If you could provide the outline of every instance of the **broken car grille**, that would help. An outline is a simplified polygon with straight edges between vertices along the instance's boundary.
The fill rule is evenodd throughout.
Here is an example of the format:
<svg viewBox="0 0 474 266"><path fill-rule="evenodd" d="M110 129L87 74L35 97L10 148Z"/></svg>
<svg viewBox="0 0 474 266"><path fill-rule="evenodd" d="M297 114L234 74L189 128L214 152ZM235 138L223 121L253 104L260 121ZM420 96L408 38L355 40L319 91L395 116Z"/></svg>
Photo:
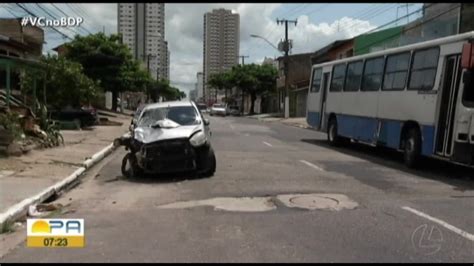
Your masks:
<svg viewBox="0 0 474 266"><path fill-rule="evenodd" d="M194 158L194 149L190 144L188 139L176 139L172 140L168 140L156 142L145 146L145 167L147 171L159 172L187 170L191 170L195 167Z"/></svg>

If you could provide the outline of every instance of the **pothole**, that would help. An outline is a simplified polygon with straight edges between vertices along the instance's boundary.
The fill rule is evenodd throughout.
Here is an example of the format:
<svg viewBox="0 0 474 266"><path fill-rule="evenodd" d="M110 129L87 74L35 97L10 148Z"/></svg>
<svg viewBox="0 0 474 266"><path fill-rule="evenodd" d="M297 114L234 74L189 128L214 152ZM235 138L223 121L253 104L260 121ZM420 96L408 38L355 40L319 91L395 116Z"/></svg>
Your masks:
<svg viewBox="0 0 474 266"><path fill-rule="evenodd" d="M158 206L159 209L183 209L204 206L213 206L215 210L219 210L239 212L261 212L270 211L276 209L277 207L274 202L275 198L282 203L285 207L312 210L322 210L339 211L345 209L354 209L359 205L346 196L341 194L289 194L287 195L278 195L275 197L243 197L239 198L233 197L225 197L213 198L204 200L186 201L172 203Z"/></svg>
<svg viewBox="0 0 474 266"><path fill-rule="evenodd" d="M214 198L205 200L187 201L183 202L179 202L158 206L158 208L165 209L179 209L196 207L203 206L213 206L215 210L233 211L240 212L263 212L272 210L276 208L275 204L271 201L271 198L267 197L246 197L238 198L224 197L219 198Z"/></svg>
<svg viewBox="0 0 474 266"><path fill-rule="evenodd" d="M288 195L278 195L277 198L280 201L286 206L292 208L299 208L313 210L319 209L324 210L328 210L339 211L343 209L355 209L358 205L357 203L351 200L347 196L340 194L290 194Z"/></svg>

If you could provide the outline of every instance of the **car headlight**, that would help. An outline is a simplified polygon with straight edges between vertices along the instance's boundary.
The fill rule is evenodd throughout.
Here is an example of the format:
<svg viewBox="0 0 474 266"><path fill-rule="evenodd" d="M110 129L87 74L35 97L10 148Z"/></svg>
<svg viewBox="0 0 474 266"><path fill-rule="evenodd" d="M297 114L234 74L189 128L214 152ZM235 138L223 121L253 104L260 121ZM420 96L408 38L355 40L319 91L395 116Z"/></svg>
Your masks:
<svg viewBox="0 0 474 266"><path fill-rule="evenodd" d="M203 131L202 133L202 131L196 133L190 138L190 142L193 147L198 147L205 144L207 142L207 138Z"/></svg>

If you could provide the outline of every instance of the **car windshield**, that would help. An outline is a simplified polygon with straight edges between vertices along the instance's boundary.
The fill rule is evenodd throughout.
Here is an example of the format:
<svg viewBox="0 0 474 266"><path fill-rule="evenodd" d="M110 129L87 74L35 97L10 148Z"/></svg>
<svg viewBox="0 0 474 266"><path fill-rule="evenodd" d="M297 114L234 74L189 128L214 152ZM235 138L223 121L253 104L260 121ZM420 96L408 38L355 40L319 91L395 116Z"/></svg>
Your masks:
<svg viewBox="0 0 474 266"><path fill-rule="evenodd" d="M183 126L192 125L196 125L200 123L198 116L194 107L190 106L178 106L174 107L166 107L154 108L145 110L137 126L145 127L154 125L158 121L162 120L167 119L171 120Z"/></svg>

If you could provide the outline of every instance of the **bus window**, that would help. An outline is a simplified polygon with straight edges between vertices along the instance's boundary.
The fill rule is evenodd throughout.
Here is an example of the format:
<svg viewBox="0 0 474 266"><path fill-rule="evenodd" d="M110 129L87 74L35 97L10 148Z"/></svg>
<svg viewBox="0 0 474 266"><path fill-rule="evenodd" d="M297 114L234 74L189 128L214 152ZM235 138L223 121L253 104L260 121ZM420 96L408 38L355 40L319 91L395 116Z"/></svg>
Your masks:
<svg viewBox="0 0 474 266"><path fill-rule="evenodd" d="M417 51L414 54L408 88L410 90L431 90L434 84L438 62L439 54L439 48L434 48L429 49L425 50Z"/></svg>
<svg viewBox="0 0 474 266"><path fill-rule="evenodd" d="M386 66L384 79L383 84L383 90L404 90L407 78L408 71L409 67L410 56L410 52L400 54L388 56Z"/></svg>
<svg viewBox="0 0 474 266"><path fill-rule="evenodd" d="M384 57L378 57L380 58L375 58L366 60L365 64L362 84L361 91L378 91L380 88L382 82L382 78L384 66Z"/></svg>
<svg viewBox="0 0 474 266"><path fill-rule="evenodd" d="M349 63L347 67L347 71L346 82L344 87L344 91L357 91L359 90L362 74L363 65L363 61L356 61L358 62L353 62Z"/></svg>
<svg viewBox="0 0 474 266"><path fill-rule="evenodd" d="M331 92L341 91L343 89L345 76L346 64L340 64L333 67L333 72L331 84L330 89Z"/></svg>
<svg viewBox="0 0 474 266"><path fill-rule="evenodd" d="M314 69L313 72L313 76L311 88L311 92L318 92L320 91L321 81L322 72L322 68L318 68L320 69Z"/></svg>
<svg viewBox="0 0 474 266"><path fill-rule="evenodd" d="M465 77L464 85L464 89L462 101L465 106L468 107L474 107L474 93L473 74L474 74L472 70L467 70L463 75L468 77L466 79Z"/></svg>

